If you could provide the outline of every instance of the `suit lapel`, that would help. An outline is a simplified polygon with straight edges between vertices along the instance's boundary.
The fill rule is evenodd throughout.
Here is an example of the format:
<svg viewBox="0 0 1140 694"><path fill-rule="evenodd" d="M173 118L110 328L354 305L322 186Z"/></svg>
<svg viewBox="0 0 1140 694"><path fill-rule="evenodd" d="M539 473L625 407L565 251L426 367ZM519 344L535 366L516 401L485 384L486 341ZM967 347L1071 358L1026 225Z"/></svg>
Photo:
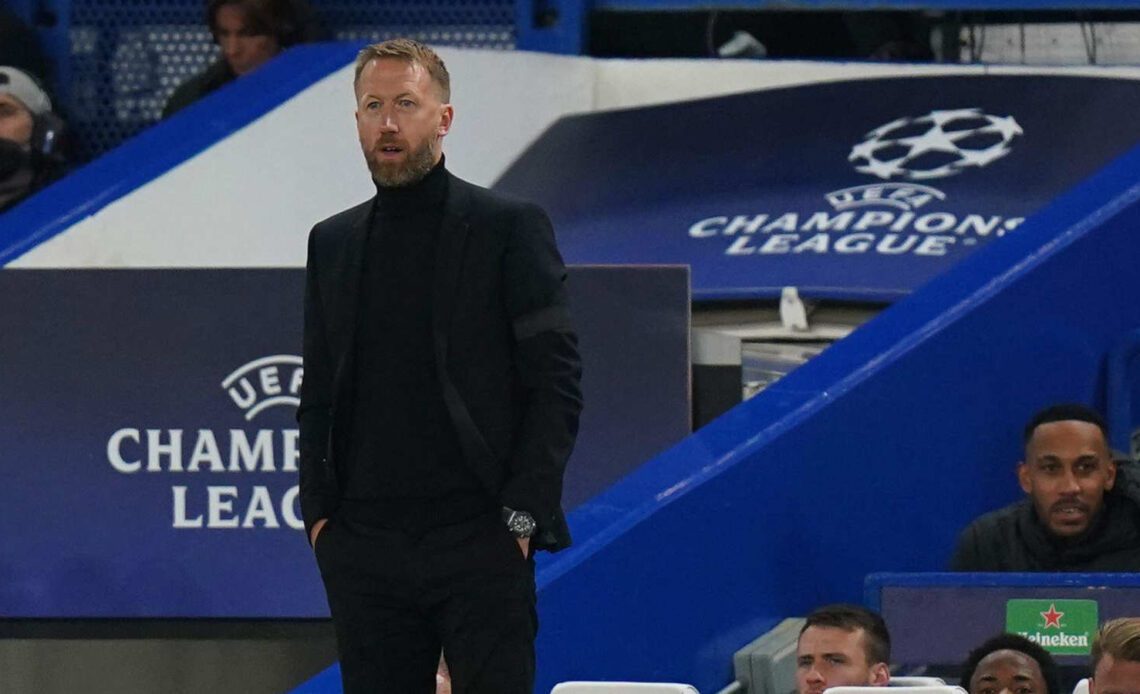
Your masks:
<svg viewBox="0 0 1140 694"><path fill-rule="evenodd" d="M432 311L433 321L433 333L438 363L442 366L446 354L447 334L453 309L469 226L466 220L468 208L468 194L463 183L449 174L447 199L437 244Z"/></svg>
<svg viewBox="0 0 1140 694"><path fill-rule="evenodd" d="M333 386L336 402L344 404L351 401L347 396L353 370L360 290L360 283L369 230L374 218L376 203L375 198L372 203L364 206L359 214L348 229L340 260L337 264L343 281L339 285L340 295L337 304L341 307L341 329L345 339L340 346L340 354L335 368ZM337 416L345 414L348 408L344 406L336 411ZM333 427L338 426L334 420Z"/></svg>
<svg viewBox="0 0 1140 694"><path fill-rule="evenodd" d="M376 204L374 199L372 204L367 206L352 224L347 235L342 266L343 276L342 292L343 296L340 305L344 307L343 319L345 323L347 340L343 343L347 346L347 352L352 352L357 329L359 301L361 290L360 284L369 231L373 223Z"/></svg>
<svg viewBox="0 0 1140 694"><path fill-rule="evenodd" d="M449 174L449 188L437 248L432 311L433 319L433 338L436 366L444 402L448 410L466 460L491 496L496 498L502 482L502 474L447 370L448 333L451 322L470 226L467 218L471 203L469 185Z"/></svg>

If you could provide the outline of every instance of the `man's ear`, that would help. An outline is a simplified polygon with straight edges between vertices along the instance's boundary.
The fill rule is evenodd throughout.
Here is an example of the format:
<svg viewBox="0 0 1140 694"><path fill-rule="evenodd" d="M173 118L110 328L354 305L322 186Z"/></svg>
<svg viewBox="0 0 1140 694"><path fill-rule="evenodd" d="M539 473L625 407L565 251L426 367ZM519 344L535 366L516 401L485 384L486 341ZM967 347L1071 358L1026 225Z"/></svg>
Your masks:
<svg viewBox="0 0 1140 694"><path fill-rule="evenodd" d="M1028 462L1020 461L1017 467L1017 475L1020 487L1026 494L1030 494L1032 490L1032 481Z"/></svg>
<svg viewBox="0 0 1140 694"><path fill-rule="evenodd" d="M870 685L875 686L887 686L890 679L889 666L885 663L880 662L873 665L870 670Z"/></svg>
<svg viewBox="0 0 1140 694"><path fill-rule="evenodd" d="M1106 480L1105 489L1109 490L1113 489L1115 482L1117 471L1117 465L1115 461L1110 455L1106 464Z"/></svg>
<svg viewBox="0 0 1140 694"><path fill-rule="evenodd" d="M437 135L440 139L449 133L454 117L454 111L451 104L443 104L439 124L437 131Z"/></svg>

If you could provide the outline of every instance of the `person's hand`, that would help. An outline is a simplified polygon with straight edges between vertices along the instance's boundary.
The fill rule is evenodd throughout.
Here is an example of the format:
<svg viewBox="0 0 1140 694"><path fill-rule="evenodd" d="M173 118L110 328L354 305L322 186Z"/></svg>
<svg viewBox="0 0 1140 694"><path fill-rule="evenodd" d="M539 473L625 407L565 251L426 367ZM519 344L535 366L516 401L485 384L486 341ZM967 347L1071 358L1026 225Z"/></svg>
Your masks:
<svg viewBox="0 0 1140 694"><path fill-rule="evenodd" d="M311 546L315 549L317 539L321 531L327 522L329 518L323 518L316 521L310 531L310 540Z"/></svg>
<svg viewBox="0 0 1140 694"><path fill-rule="evenodd" d="M529 550L530 538L516 538L516 542L517 541L524 557L525 558L529 558Z"/></svg>

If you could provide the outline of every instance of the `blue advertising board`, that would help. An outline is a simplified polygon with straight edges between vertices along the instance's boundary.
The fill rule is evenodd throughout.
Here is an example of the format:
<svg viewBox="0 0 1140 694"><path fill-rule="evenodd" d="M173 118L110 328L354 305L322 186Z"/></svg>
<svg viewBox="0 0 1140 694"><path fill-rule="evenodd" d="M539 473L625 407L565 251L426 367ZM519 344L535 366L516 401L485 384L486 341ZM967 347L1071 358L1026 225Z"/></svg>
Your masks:
<svg viewBox="0 0 1140 694"><path fill-rule="evenodd" d="M0 618L158 617L304 618L328 616L323 590L303 534L297 499L298 439L294 417L303 371L299 355L303 270L233 270L0 271L0 419L0 520L11 530L0 536ZM571 268L569 284L583 358L586 407L579 444L568 466L564 498L569 508L582 502L689 432L687 270L674 268Z"/></svg>
<svg viewBox="0 0 1140 694"><path fill-rule="evenodd" d="M567 260L576 263L690 263L695 299L775 297L784 286L797 286L805 296L892 301L903 296L980 246L1017 229L1024 219L1140 141L1140 122L1131 116L1140 105L1140 81L1083 77L978 75L868 79L815 84L636 109L571 116L558 121L507 170L494 187L543 204L555 222Z"/></svg>

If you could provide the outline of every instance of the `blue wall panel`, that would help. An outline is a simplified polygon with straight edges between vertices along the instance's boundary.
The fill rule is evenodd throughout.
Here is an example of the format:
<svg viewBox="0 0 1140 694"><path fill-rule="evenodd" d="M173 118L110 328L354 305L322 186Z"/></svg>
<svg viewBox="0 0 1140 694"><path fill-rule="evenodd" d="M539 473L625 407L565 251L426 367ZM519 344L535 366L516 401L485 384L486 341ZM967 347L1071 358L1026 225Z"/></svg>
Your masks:
<svg viewBox="0 0 1140 694"><path fill-rule="evenodd" d="M731 411L571 515L578 545L541 563L540 693L570 677L684 680L712 692L730 681L730 655L779 617L800 614L825 601L860 599L863 576L874 571L931 571L945 567L957 531L973 517L1018 497L1012 469L1020 454L1019 429L1034 409L1058 399L1104 404L1104 355L1126 332L1140 324L1140 245L1134 240L1140 217L1136 181L1140 176L1140 152L1133 152L1048 208L1019 230L975 254L752 400Z"/></svg>

